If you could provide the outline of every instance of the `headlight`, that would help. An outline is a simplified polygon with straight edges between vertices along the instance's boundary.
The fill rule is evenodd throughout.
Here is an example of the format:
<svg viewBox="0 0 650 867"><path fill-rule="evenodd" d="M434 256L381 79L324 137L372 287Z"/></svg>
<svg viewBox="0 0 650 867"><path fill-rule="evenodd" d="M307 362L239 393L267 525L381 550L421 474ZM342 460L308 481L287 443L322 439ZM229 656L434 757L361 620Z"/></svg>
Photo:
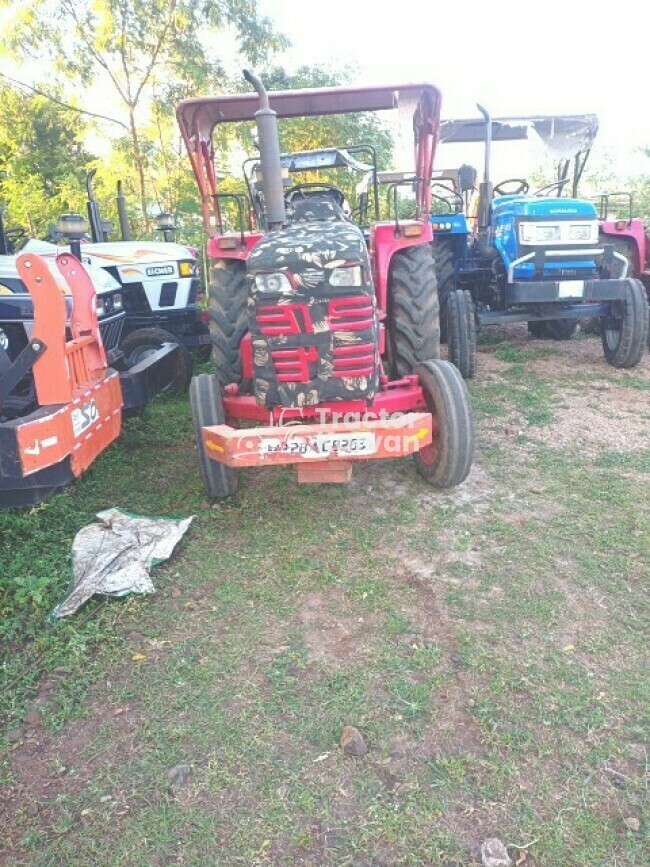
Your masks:
<svg viewBox="0 0 650 867"><path fill-rule="evenodd" d="M123 309L123 297L121 293L116 293L113 297L113 306L115 310L119 310Z"/></svg>
<svg viewBox="0 0 650 867"><path fill-rule="evenodd" d="M329 279L330 285L340 287L344 286L349 287L353 286L358 287L362 285L362 271L360 266L352 266L350 267L340 267L331 269Z"/></svg>
<svg viewBox="0 0 650 867"><path fill-rule="evenodd" d="M561 229L559 224L525 222L520 224L520 242L523 244L543 244L556 242L561 240Z"/></svg>
<svg viewBox="0 0 650 867"><path fill-rule="evenodd" d="M586 242L597 242L598 228L596 223L583 223L581 224L571 224L569 227L569 239L572 240Z"/></svg>
<svg viewBox="0 0 650 867"><path fill-rule="evenodd" d="M179 263L179 273L181 277L187 277L196 276L198 272L198 268L196 263L191 261L183 261Z"/></svg>
<svg viewBox="0 0 650 867"><path fill-rule="evenodd" d="M558 223L536 222L522 222L519 227L519 242L524 245L593 243L598 241L598 222L591 220L578 223L571 223L564 221Z"/></svg>
<svg viewBox="0 0 650 867"><path fill-rule="evenodd" d="M256 287L259 291L276 293L280 294L292 292L292 287L290 282L286 275L282 273L273 273L271 274L264 274L256 275L255 280Z"/></svg>
<svg viewBox="0 0 650 867"><path fill-rule="evenodd" d="M105 303L103 298L97 296L96 303L96 312L99 319L105 314Z"/></svg>

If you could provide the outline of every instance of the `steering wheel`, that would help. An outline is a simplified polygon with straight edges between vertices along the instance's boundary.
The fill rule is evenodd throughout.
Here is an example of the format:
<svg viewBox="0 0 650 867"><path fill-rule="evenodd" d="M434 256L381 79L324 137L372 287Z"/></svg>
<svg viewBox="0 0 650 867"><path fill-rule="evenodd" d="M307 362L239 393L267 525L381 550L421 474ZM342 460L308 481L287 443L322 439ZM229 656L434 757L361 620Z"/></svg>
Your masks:
<svg viewBox="0 0 650 867"><path fill-rule="evenodd" d="M519 178L510 178L512 179L507 179L494 186L494 193L501 195L512 195L527 194L529 190L529 185L527 181ZM508 192L503 189L503 186L515 184L517 185L516 189Z"/></svg>
<svg viewBox="0 0 650 867"><path fill-rule="evenodd" d="M305 183L292 186L285 190L284 196L287 204L292 204L296 198L300 197L306 200L323 192L330 194L338 205L343 207L345 200L344 194L337 188L331 185L316 183Z"/></svg>
<svg viewBox="0 0 650 867"><path fill-rule="evenodd" d="M5 230L5 235L7 242L7 246L12 254L22 247L28 238L28 233L23 227L13 227Z"/></svg>
<svg viewBox="0 0 650 867"><path fill-rule="evenodd" d="M539 196L543 195L548 196L551 191L556 190L561 193L565 185L569 183L570 178L566 178L561 180L547 185L535 191L534 194L535 196Z"/></svg>

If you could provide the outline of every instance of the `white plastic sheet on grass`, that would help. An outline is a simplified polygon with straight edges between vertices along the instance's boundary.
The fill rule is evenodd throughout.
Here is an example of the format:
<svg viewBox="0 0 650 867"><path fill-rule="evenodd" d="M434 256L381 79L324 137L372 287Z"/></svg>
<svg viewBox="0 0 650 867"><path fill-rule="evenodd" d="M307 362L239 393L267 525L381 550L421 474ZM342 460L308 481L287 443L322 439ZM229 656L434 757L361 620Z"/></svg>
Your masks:
<svg viewBox="0 0 650 867"><path fill-rule="evenodd" d="M133 516L116 509L108 509L97 514L98 523L87 525L77 533L73 542L73 576L72 587L66 598L54 609L53 616L60 618L73 614L94 594L122 596L134 593L143 594L156 592L150 574L151 567L168 559L176 546L191 524L193 517L179 520Z"/></svg>

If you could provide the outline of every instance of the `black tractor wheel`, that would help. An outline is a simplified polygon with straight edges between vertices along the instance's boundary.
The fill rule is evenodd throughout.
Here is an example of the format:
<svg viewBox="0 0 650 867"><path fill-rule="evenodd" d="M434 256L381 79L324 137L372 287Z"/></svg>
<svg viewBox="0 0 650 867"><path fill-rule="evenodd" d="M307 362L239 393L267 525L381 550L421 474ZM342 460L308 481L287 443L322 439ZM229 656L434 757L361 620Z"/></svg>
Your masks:
<svg viewBox="0 0 650 867"><path fill-rule="evenodd" d="M449 359L458 369L464 379L469 379L474 377L476 370L476 349L477 339L476 320L473 300L471 294L468 290L454 290L449 293L447 304L448 337Z"/></svg>
<svg viewBox="0 0 650 867"><path fill-rule="evenodd" d="M156 352L166 343L172 343L179 346L178 364L174 374L174 379L169 388L170 391L182 392L187 390L193 371L193 363L191 354L185 344L174 335L164 329L152 327L138 329L128 334L119 347L126 359L129 369Z"/></svg>
<svg viewBox="0 0 650 867"><path fill-rule="evenodd" d="M439 358L440 352L439 306L434 262L430 244L408 247L396 253L393 258L389 278L388 319L388 351L390 372L393 378L400 378L412 374L417 364L425 360Z"/></svg>
<svg viewBox="0 0 650 867"><path fill-rule="evenodd" d="M211 269L211 278L208 290L210 329L212 344L212 357L218 378L222 385L242 382L241 352L240 348L242 340L248 330L248 321L247 306L248 294L245 263L238 260L221 259L214 262Z"/></svg>
<svg viewBox="0 0 650 867"><path fill-rule="evenodd" d="M440 240L435 240L433 248L440 312L440 343L445 343L448 338L447 311L447 301L451 292L455 289L456 283L453 246Z"/></svg>
<svg viewBox="0 0 650 867"><path fill-rule="evenodd" d="M529 321L527 325L530 336L535 339L544 339L547 337L546 330L546 321Z"/></svg>
<svg viewBox="0 0 650 867"><path fill-rule="evenodd" d="M199 363L205 363L209 361L211 357L212 349L211 343L206 343L198 346L194 351L195 356ZM196 322L195 331L195 335L200 337L202 336L210 336L210 330L207 324L202 321Z"/></svg>
<svg viewBox="0 0 650 867"><path fill-rule="evenodd" d="M475 450L475 437L472 405L466 385L456 367L449 362L438 359L422 363L415 370L423 390L428 409L432 413L435 430L432 443L413 455L418 473L428 482L438 488L448 488L458 485L466 479L473 461Z"/></svg>
<svg viewBox="0 0 650 867"><path fill-rule="evenodd" d="M639 363L645 350L648 337L649 317L648 304L645 289L640 281L633 279L626 279L623 300L613 304L612 316L602 319L601 336L604 354L608 363L617 368L631 368Z"/></svg>
<svg viewBox="0 0 650 867"><path fill-rule="evenodd" d="M225 416L219 380L215 374L200 374L193 377L189 388L190 406L198 448L200 471L208 497L221 499L234 495L237 489L237 474L235 470L224 464L210 459L203 442L201 431L203 427L225 424Z"/></svg>
<svg viewBox="0 0 650 867"><path fill-rule="evenodd" d="M557 320L549 320L544 323L546 336L550 339L561 341L568 340L577 332L578 323L576 320L566 319L559 319Z"/></svg>

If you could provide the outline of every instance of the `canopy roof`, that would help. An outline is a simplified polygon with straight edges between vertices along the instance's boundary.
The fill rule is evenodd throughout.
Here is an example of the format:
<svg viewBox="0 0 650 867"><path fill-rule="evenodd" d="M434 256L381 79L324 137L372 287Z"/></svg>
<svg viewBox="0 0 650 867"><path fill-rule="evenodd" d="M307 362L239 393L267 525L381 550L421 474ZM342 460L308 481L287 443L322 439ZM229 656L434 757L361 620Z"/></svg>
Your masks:
<svg viewBox="0 0 650 867"><path fill-rule="evenodd" d="M336 87L287 91L269 91L270 106L281 117L303 117L358 112L396 109L407 100L416 103L423 96L428 96L431 114L437 122L441 97L437 88L429 84L409 84L369 87ZM259 106L259 96L253 91L249 93L182 100L177 109L177 118L183 132L191 136L198 133L203 140L209 139L213 129L218 123L241 121L252 121Z"/></svg>
<svg viewBox="0 0 650 867"><path fill-rule="evenodd" d="M492 141L508 141L528 139L531 130L536 133L550 151L561 158L569 158L590 148L598 130L598 117L594 114L562 115L507 117L492 118ZM440 143L484 142L485 137L485 121L481 118L441 120Z"/></svg>

